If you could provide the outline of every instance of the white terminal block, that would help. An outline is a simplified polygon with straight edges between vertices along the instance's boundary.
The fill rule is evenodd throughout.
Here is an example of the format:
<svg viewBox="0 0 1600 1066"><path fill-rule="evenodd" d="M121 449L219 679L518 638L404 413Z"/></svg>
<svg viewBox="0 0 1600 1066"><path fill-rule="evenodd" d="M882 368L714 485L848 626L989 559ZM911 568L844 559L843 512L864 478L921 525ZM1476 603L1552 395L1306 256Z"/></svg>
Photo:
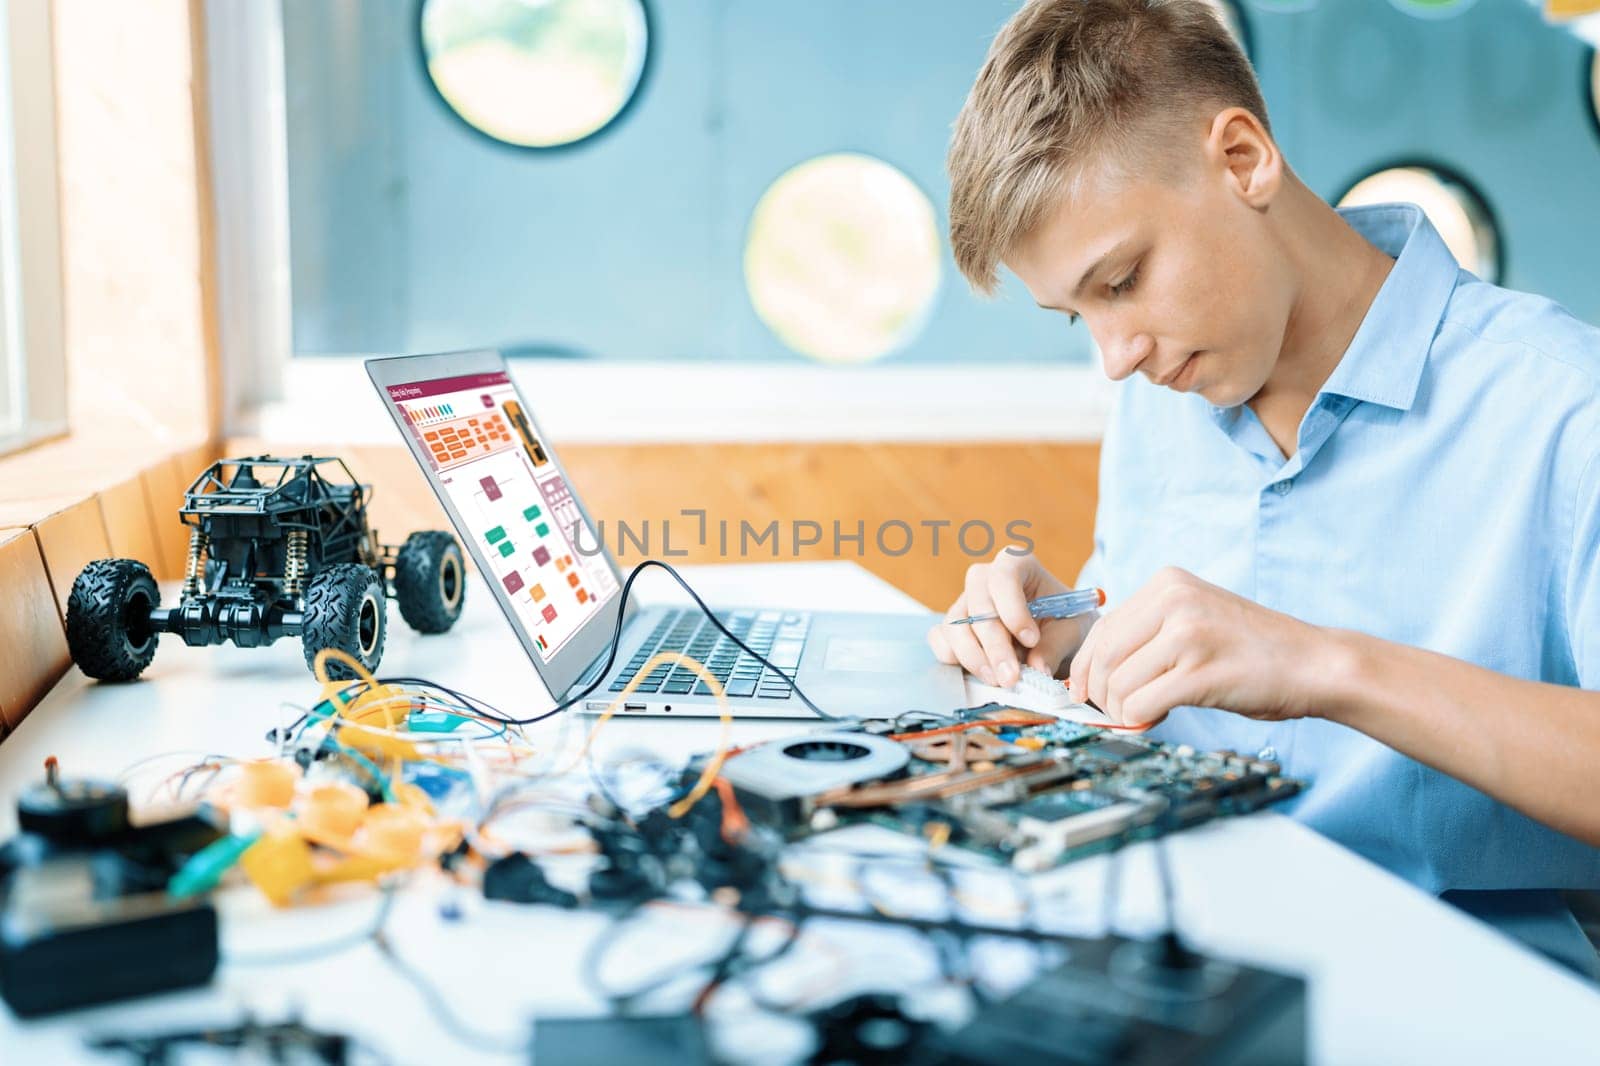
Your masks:
<svg viewBox="0 0 1600 1066"><path fill-rule="evenodd" d="M1018 682L1006 687L988 685L970 674L966 675L966 688L969 704L974 706L994 702L1060 718L1090 724L1105 724L1109 721L1103 713L1090 706L1073 700L1066 683L1037 668L1023 664Z"/></svg>

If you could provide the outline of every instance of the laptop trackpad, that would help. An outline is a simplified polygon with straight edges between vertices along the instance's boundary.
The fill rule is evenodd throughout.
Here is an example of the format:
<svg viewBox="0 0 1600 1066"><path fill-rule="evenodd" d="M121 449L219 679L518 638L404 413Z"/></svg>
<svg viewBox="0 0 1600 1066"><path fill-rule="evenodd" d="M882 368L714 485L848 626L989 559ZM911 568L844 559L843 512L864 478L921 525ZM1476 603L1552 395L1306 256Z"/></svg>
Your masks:
<svg viewBox="0 0 1600 1066"><path fill-rule="evenodd" d="M915 674L928 668L930 656L926 642L836 637L827 641L822 668L828 671Z"/></svg>

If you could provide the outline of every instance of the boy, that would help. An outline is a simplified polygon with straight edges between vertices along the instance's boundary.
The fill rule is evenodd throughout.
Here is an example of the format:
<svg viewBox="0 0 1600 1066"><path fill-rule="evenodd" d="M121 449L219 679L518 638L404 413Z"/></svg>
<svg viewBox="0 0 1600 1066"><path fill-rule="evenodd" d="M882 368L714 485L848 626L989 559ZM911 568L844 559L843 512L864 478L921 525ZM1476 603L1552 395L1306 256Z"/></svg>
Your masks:
<svg viewBox="0 0 1600 1066"><path fill-rule="evenodd" d="M1030 556L1007 554L972 570L948 617L997 611L1002 621L930 631L936 654L1000 685L1016 681L1018 644L1034 667L1068 671L1073 689L1125 723L1159 722L1163 739L1272 756L1314 784L1291 811L1306 824L1591 976L1596 955L1554 890L1600 885L1600 851L1489 798L1477 784L1551 824L1580 832L1571 809L1597 806L1582 745L1525 751L1514 706L1492 701L1518 678L1592 687L1600 680L1600 335L1545 300L1492 287L1460 269L1419 209L1399 204L1334 212L1282 160L1251 67L1201 0L1031 0L1001 29L956 124L950 155L952 242L958 266L978 290L992 291L1003 262L1043 306L1086 321L1121 392L1103 446L1095 550L1079 583L1103 585L1119 603L1101 618L1036 624L1023 603L1065 586ZM1594 714L1566 718L1600 749Z"/></svg>

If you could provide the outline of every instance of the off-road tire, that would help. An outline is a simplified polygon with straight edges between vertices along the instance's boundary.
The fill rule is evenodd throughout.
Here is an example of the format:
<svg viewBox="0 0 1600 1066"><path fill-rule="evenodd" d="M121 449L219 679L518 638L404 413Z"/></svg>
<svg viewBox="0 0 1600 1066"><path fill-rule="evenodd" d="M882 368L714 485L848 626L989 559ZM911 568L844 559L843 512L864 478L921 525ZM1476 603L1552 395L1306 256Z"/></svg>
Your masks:
<svg viewBox="0 0 1600 1066"><path fill-rule="evenodd" d="M464 602L465 580L465 564L461 549L451 534L439 531L422 531L410 534L396 556L393 580L398 607L403 618L417 633L436 634L448 631L460 616Z"/></svg>
<svg viewBox="0 0 1600 1066"><path fill-rule="evenodd" d="M147 565L131 559L104 559L90 562L74 581L67 606L66 631L71 658L87 676L103 681L121 682L135 679L152 661L160 635L149 624L149 611L159 605L159 590Z"/></svg>
<svg viewBox="0 0 1600 1066"><path fill-rule="evenodd" d="M376 671L382 655L386 629L386 598L382 579L374 569L359 563L341 563L321 569L308 583L304 597L301 637L306 663L314 669L316 654L324 648L336 648L353 656L370 671ZM330 659L327 665L329 678L348 679L355 677L350 667L340 660Z"/></svg>

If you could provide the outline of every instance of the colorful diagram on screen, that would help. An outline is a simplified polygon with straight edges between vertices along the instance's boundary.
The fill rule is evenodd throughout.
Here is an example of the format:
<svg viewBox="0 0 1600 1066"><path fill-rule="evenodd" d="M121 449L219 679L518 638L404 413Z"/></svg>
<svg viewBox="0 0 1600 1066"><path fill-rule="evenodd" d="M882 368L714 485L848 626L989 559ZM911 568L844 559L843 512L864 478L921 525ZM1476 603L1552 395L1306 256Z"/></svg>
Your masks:
<svg viewBox="0 0 1600 1066"><path fill-rule="evenodd" d="M548 661L619 587L605 557L581 555L575 545L599 543L592 529L579 538L583 518L575 498L524 414L509 380L502 374L391 387L390 395L405 414L433 472L460 517L488 579L498 584L541 655Z"/></svg>
<svg viewBox="0 0 1600 1066"><path fill-rule="evenodd" d="M453 417L448 404L444 406L445 415L428 417L412 416L412 421L422 432L422 436L437 469L442 469L489 453L509 443L511 436L504 417L498 412L477 416Z"/></svg>

